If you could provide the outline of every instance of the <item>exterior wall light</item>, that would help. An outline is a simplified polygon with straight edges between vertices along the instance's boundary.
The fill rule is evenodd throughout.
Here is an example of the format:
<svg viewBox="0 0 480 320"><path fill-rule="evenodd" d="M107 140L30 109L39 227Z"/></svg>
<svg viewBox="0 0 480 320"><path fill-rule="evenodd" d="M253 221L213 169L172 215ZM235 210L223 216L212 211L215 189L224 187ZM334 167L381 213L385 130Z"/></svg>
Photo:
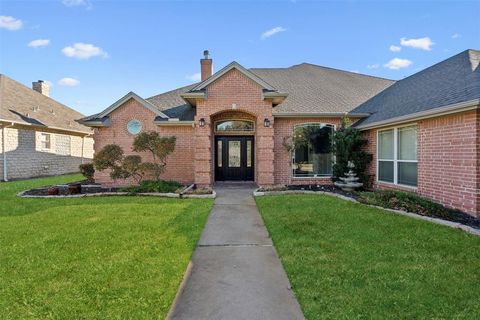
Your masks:
<svg viewBox="0 0 480 320"><path fill-rule="evenodd" d="M264 121L264 127L268 128L269 126L270 128L270 120L267 118L265 118Z"/></svg>
<svg viewBox="0 0 480 320"><path fill-rule="evenodd" d="M202 117L199 121L199 126L203 128L205 125L205 119L203 118Z"/></svg>

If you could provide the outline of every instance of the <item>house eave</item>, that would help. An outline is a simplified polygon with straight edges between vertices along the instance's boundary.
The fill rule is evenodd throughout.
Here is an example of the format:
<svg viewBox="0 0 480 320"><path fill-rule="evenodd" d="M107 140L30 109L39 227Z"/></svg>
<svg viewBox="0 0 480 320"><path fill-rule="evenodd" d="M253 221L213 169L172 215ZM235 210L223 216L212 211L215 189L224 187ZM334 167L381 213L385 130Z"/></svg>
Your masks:
<svg viewBox="0 0 480 320"><path fill-rule="evenodd" d="M264 91L263 93L262 91L262 96L263 100L270 99L272 100L272 104L276 105L280 104L288 97L288 93L283 92L269 91Z"/></svg>
<svg viewBox="0 0 480 320"><path fill-rule="evenodd" d="M93 132L84 131L59 127L53 126L44 126L32 124L27 122L15 121L4 119L0 119L0 123L13 124L21 126L26 126L41 130L42 129L46 129L64 132L65 133L73 133L77 134L88 135L86 136L93 134Z"/></svg>
<svg viewBox="0 0 480 320"><path fill-rule="evenodd" d="M186 101L188 103L193 106L196 106L197 99L205 99L206 97L206 93L204 92L188 92L180 94L180 97Z"/></svg>
<svg viewBox="0 0 480 320"><path fill-rule="evenodd" d="M110 125L110 123L109 122L101 121L84 121L78 120L77 122L83 125L90 127L109 127Z"/></svg>
<svg viewBox="0 0 480 320"><path fill-rule="evenodd" d="M476 99L445 106L411 114L388 119L371 123L364 125L360 125L356 126L357 129L362 130L366 130L390 126L426 119L436 117L467 111L475 110L480 108L480 99Z"/></svg>
<svg viewBox="0 0 480 320"><path fill-rule="evenodd" d="M205 80L201 82L190 91L195 91L199 90L204 89L210 84L214 82L223 75L232 69L236 69L265 89L272 91L276 91L274 87L269 84L252 72L248 70L235 61L234 61L229 64Z"/></svg>
<svg viewBox="0 0 480 320"><path fill-rule="evenodd" d="M171 118L167 120L155 120L154 123L155 124L158 126L190 126L194 127L195 123L194 121L183 121L173 118Z"/></svg>
<svg viewBox="0 0 480 320"><path fill-rule="evenodd" d="M362 118L367 117L371 114L367 113L363 113L349 114L346 112L335 112L313 113L307 113L283 112L279 112L277 113L273 113L274 118L317 118L326 117L331 118L342 117L346 116L352 118Z"/></svg>
<svg viewBox="0 0 480 320"><path fill-rule="evenodd" d="M151 111L158 116L168 118L168 117L155 106L135 93L131 91L121 98L114 103L99 114L98 113L98 118L102 118L109 115L111 113L126 102L131 99L133 99L140 103L143 106Z"/></svg>

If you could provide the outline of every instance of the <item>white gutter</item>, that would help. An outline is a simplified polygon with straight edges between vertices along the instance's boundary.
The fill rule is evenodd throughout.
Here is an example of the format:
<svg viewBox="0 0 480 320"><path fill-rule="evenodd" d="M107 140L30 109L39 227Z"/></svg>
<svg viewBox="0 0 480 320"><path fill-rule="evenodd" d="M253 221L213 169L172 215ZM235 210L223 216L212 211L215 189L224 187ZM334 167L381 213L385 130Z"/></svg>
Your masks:
<svg viewBox="0 0 480 320"><path fill-rule="evenodd" d="M45 126L37 125L25 122L15 121L3 119L0 118L0 122L4 122L21 125L25 126L29 126L42 129L49 129L61 131L66 132L72 132L85 135L86 134L92 134L89 132L84 131L69 129L59 127L49 126Z"/></svg>
<svg viewBox="0 0 480 320"><path fill-rule="evenodd" d="M77 122L85 126L90 127L109 127L110 125L110 124L100 121L79 121L81 120L77 121Z"/></svg>
<svg viewBox="0 0 480 320"><path fill-rule="evenodd" d="M158 126L190 126L194 127L195 123L195 121L181 121L177 119L171 118L166 121L154 121L154 125L155 124Z"/></svg>
<svg viewBox="0 0 480 320"><path fill-rule="evenodd" d="M11 127L15 125L15 123L11 122L9 125L5 124L6 125L2 125L2 143L3 163L3 179L6 183L8 180L7 174L8 172L7 162L6 147L6 128Z"/></svg>
<svg viewBox="0 0 480 320"><path fill-rule="evenodd" d="M449 105L442 107L436 108L429 110L419 112L397 117L364 125L360 125L356 127L360 130L366 130L379 127L383 127L393 125L430 118L462 112L479 109L480 105L480 99L477 99L468 101Z"/></svg>
<svg viewBox="0 0 480 320"><path fill-rule="evenodd" d="M89 135L82 136L82 143L81 158L81 164L85 163L84 162L84 152L85 138L91 136L91 134L87 134Z"/></svg>
<svg viewBox="0 0 480 320"><path fill-rule="evenodd" d="M345 116L353 118L360 118L367 117L371 114L367 113L362 113L348 114L347 112L343 112L317 113L297 113L289 112L281 113L283 112L279 112L277 113L273 113L273 117L280 118L297 118L301 117L305 118L322 117L341 117Z"/></svg>

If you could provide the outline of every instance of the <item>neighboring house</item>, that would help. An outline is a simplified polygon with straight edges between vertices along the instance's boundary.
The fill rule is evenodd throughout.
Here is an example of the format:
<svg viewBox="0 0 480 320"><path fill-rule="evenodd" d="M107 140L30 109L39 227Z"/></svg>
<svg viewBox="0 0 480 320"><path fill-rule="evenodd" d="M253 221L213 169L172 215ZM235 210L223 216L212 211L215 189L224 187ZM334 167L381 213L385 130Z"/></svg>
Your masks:
<svg viewBox="0 0 480 320"><path fill-rule="evenodd" d="M50 98L48 84L42 81L33 82L33 90L0 73L0 166L0 179L4 181L8 180L78 172L80 164L90 162L93 157L93 146L92 129L74 121L83 115L60 103Z"/></svg>
<svg viewBox="0 0 480 320"><path fill-rule="evenodd" d="M374 177L374 187L391 188L413 191L453 208L457 208L473 215L478 215L480 204L480 115L479 111L480 85L479 51L468 50L400 81L393 81L304 63L287 68L246 69L234 61L212 75L212 61L206 51L201 63L201 82L145 99L131 92L102 112L82 119L81 123L94 128L95 149L99 151L105 144L116 143L129 153L134 135L143 130L155 130L166 136L177 136L176 150L169 156L164 178L208 187L218 180L251 180L262 186L277 184L331 184L333 158L330 146L333 131L340 125L342 116L348 115L369 140L368 149L375 156L369 170ZM130 182L112 181L106 172L95 172L95 181L109 185ZM292 136L296 136L293 150L288 149Z"/></svg>

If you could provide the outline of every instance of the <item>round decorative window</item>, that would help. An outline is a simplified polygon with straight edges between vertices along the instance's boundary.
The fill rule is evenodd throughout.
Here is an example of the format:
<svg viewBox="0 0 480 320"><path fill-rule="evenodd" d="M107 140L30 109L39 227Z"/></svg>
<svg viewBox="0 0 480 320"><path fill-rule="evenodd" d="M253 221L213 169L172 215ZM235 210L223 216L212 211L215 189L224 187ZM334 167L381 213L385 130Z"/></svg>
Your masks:
<svg viewBox="0 0 480 320"><path fill-rule="evenodd" d="M127 123L127 128L128 132L132 134L136 134L140 133L141 129L142 129L142 125L140 121L135 119L131 120Z"/></svg>

